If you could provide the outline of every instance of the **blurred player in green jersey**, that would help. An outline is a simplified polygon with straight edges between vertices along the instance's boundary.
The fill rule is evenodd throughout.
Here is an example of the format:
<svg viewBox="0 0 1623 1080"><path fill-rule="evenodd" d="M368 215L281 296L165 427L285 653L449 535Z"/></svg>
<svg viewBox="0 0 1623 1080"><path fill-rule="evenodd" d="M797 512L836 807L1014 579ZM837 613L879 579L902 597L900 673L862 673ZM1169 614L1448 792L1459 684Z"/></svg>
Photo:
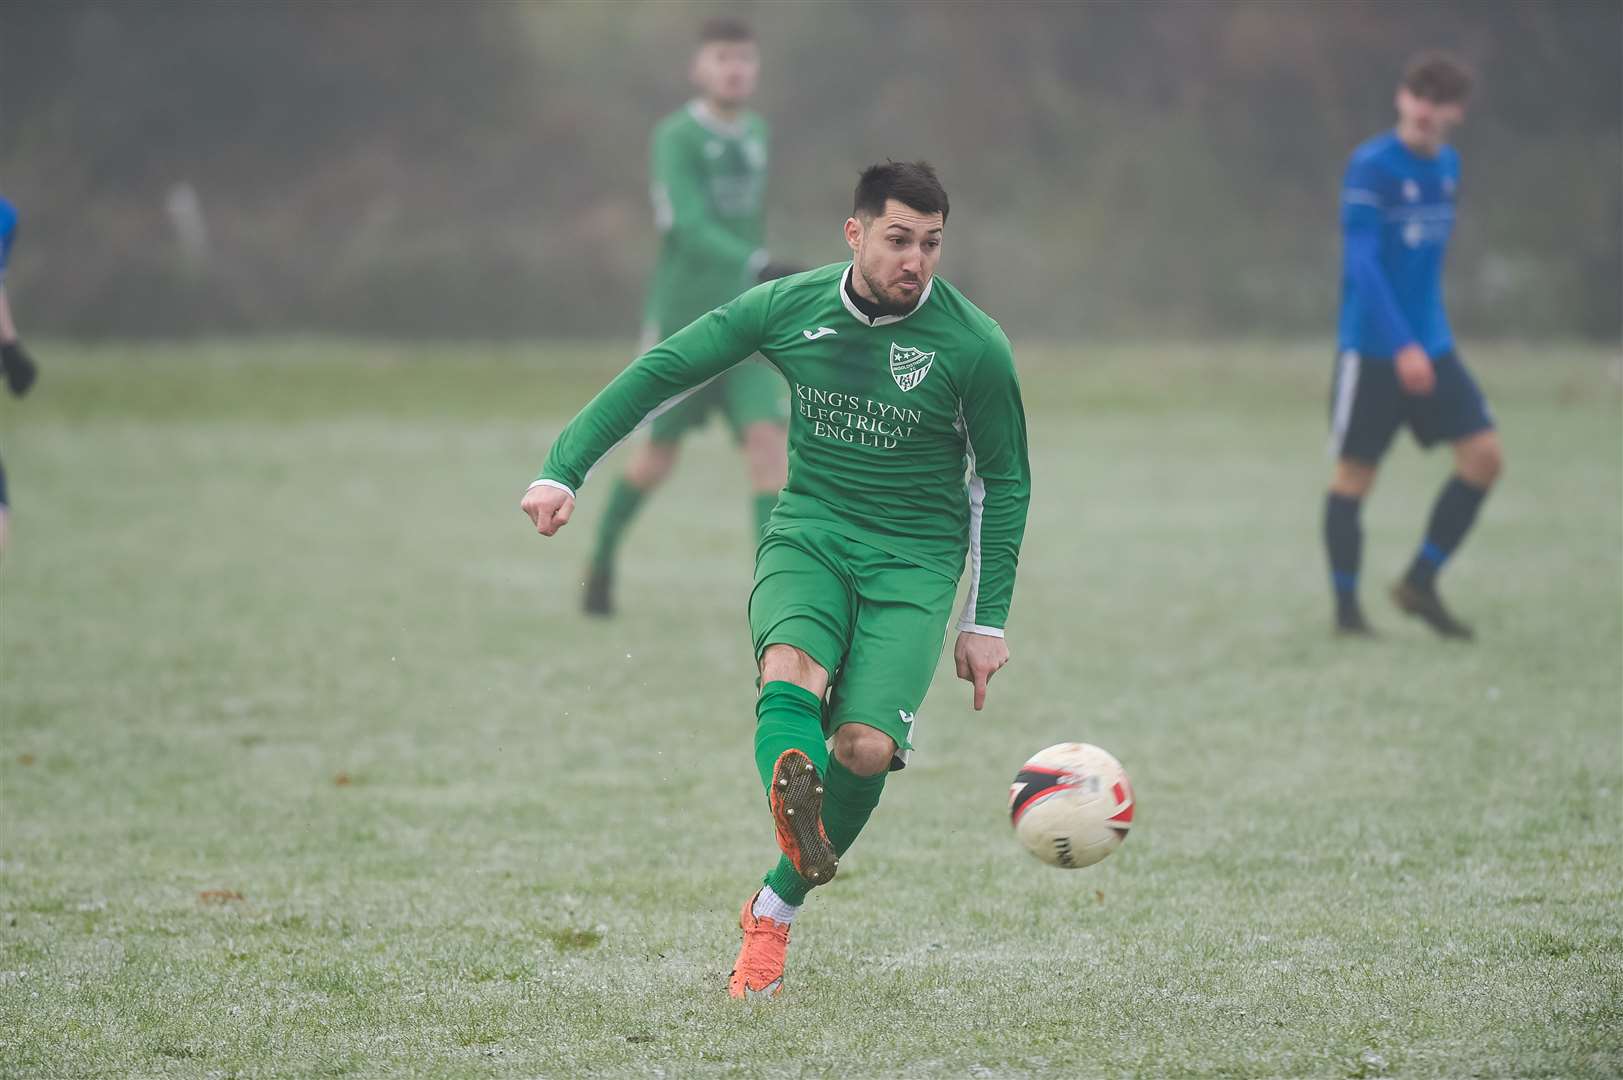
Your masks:
<svg viewBox="0 0 1623 1080"><path fill-rule="evenodd" d="M651 196L662 243L647 299L643 351L759 282L790 271L769 261L764 246L764 199L768 159L768 130L762 117L744 109L758 82L759 56L751 28L737 19L717 18L704 23L690 73L700 95L661 122L654 131L651 149ZM600 522L586 582L584 609L592 615L612 614L616 554L634 516L676 463L681 439L720 411L746 458L754 526L763 529L785 479L786 395L782 379L762 362L744 364L671 406L652 422L649 441L637 447L625 472L612 489Z"/></svg>
<svg viewBox="0 0 1623 1080"><path fill-rule="evenodd" d="M886 162L863 172L844 231L852 260L761 284L683 328L631 364L563 429L521 505L540 533L550 537L569 520L578 490L595 462L648 417L759 353L789 380L794 408L788 431L788 477L758 550L748 618L759 676L754 749L781 857L739 914L744 938L728 989L737 998L781 992L790 924L812 887L826 884L878 803L888 772L907 766L966 560L970 581L953 652L958 676L974 685L974 708L983 708L989 680L1010 658L1004 637L1030 495L1025 419L1010 346L1000 326L935 273L948 212L947 194L928 164Z"/></svg>

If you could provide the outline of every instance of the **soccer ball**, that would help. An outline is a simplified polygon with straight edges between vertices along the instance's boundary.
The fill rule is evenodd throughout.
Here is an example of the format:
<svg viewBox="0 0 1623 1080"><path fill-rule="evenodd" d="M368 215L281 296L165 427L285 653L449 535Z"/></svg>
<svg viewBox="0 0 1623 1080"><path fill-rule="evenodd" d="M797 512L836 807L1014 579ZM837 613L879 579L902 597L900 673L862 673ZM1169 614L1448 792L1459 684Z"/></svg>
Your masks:
<svg viewBox="0 0 1623 1080"><path fill-rule="evenodd" d="M1127 834L1134 812L1134 798L1128 777L1119 762L1108 752L1092 744L1071 742L1053 745L1032 756L1019 770L1010 789L1009 806L1012 826L1023 845L1042 862L1065 868L1081 868L1097 863L1121 845Z"/></svg>

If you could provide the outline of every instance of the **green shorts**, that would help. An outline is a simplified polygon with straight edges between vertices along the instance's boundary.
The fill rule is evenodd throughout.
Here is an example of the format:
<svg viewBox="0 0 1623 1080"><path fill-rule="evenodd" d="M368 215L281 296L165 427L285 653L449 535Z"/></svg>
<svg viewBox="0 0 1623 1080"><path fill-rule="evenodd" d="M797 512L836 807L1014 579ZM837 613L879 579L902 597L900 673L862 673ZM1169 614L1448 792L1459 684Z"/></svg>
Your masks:
<svg viewBox="0 0 1623 1080"><path fill-rule="evenodd" d="M738 365L699 389L653 420L649 428L653 442L675 443L707 422L712 412L718 409L724 414L735 439L741 441L745 430L754 423L765 421L785 425L788 421L788 394L783 378L763 360L753 359Z"/></svg>
<svg viewBox="0 0 1623 1080"><path fill-rule="evenodd" d="M832 675L832 692L823 720L827 735L846 723L861 723L888 734L898 747L891 769L904 768L913 746L916 718L933 677L943 646L956 592L956 581L855 540L821 530L795 526L779 528L765 537L758 550L754 585L749 602L750 627L757 661L769 644L787 644L803 650Z"/></svg>

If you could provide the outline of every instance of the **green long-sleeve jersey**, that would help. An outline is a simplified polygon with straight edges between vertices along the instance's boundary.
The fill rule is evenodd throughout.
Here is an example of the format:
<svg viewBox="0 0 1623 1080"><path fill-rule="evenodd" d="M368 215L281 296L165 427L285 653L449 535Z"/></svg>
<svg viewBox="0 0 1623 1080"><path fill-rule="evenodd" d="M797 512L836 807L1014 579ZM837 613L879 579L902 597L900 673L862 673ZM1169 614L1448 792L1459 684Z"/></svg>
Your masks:
<svg viewBox="0 0 1623 1080"><path fill-rule="evenodd" d="M536 482L576 491L594 464L641 423L757 351L782 372L794 395L788 442L789 473L767 533L810 527L848 536L957 580L968 556L972 583L959 628L1000 636L1007 620L1030 495L1025 417L1010 346L1000 327L942 278L933 279L910 314L869 319L849 300L844 283L850 264L837 264L760 285L681 329L630 364L562 430Z"/></svg>
<svg viewBox="0 0 1623 1080"><path fill-rule="evenodd" d="M666 335L745 290L764 265L764 202L768 149L768 128L759 114L745 113L729 124L711 115L702 102L696 101L668 116L655 129L650 152L651 192L656 224L661 234L660 248L648 295L645 316L656 337Z"/></svg>

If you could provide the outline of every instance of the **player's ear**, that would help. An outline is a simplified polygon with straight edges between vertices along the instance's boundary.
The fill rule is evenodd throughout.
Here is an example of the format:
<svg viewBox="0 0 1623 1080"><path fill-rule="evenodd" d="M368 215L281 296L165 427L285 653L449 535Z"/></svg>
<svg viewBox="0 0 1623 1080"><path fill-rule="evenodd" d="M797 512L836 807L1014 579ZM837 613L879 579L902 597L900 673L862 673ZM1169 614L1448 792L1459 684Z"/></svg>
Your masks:
<svg viewBox="0 0 1623 1080"><path fill-rule="evenodd" d="M845 238L850 249L856 253L860 248L864 232L863 223L856 216L848 218L844 228Z"/></svg>

